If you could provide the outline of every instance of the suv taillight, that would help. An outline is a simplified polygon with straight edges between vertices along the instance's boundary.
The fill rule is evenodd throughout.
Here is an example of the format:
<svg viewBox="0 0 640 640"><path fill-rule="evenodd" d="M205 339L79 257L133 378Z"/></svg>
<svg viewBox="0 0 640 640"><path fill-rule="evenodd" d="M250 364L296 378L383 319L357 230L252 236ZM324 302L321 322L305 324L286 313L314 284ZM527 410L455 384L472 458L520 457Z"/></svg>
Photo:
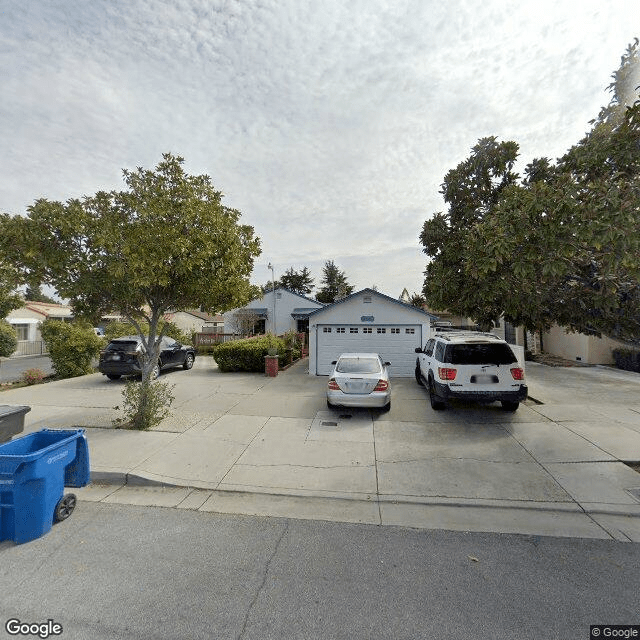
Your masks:
<svg viewBox="0 0 640 640"><path fill-rule="evenodd" d="M340 390L340 388L334 378L331 378L328 383L328 389L331 390Z"/></svg>
<svg viewBox="0 0 640 640"><path fill-rule="evenodd" d="M524 370L521 368L511 368L510 370L512 376L514 380L524 380Z"/></svg>
<svg viewBox="0 0 640 640"><path fill-rule="evenodd" d="M441 380L455 380L456 375L458 370L451 368L446 368L438 367L438 374Z"/></svg>
<svg viewBox="0 0 640 640"><path fill-rule="evenodd" d="M380 379L377 384L373 391L385 391L388 389L389 385L387 381Z"/></svg>

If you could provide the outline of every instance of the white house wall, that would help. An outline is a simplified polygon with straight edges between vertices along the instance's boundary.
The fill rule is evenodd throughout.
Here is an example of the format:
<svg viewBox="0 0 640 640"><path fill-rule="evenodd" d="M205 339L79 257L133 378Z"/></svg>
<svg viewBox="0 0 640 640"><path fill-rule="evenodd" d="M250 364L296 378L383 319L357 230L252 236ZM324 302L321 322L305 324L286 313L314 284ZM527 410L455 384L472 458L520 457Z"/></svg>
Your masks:
<svg viewBox="0 0 640 640"><path fill-rule="evenodd" d="M249 303L243 308L248 309L267 309L267 314L264 331L278 335L297 329L297 322L291 315L295 308L323 308L322 304L284 289L275 289L275 324L274 320L274 292L268 292L264 296ZM234 309L223 314L226 333L235 333L233 316L239 309Z"/></svg>

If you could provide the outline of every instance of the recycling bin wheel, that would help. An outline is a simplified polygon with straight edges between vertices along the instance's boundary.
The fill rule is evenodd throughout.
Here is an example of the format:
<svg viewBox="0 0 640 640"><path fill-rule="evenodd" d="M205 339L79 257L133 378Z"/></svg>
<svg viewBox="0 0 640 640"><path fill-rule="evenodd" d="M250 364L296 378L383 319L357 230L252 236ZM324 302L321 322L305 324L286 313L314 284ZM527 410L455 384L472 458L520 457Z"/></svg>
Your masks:
<svg viewBox="0 0 640 640"><path fill-rule="evenodd" d="M69 517L75 508L77 500L75 494L66 494L60 499L55 508L54 515L54 522L61 522Z"/></svg>

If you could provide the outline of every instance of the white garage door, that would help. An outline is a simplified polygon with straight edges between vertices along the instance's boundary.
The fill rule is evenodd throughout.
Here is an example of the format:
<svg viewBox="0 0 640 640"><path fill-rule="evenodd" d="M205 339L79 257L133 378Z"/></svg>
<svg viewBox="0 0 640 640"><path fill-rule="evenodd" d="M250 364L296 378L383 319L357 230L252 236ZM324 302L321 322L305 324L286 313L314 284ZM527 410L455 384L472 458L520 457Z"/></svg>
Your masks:
<svg viewBox="0 0 640 640"><path fill-rule="evenodd" d="M316 337L317 343L316 374L321 375L329 375L333 368L331 362L337 359L342 352L372 352L379 353L383 360L391 363L390 372L391 377L409 377L414 375L416 358L415 347L422 347L421 325L318 325Z"/></svg>

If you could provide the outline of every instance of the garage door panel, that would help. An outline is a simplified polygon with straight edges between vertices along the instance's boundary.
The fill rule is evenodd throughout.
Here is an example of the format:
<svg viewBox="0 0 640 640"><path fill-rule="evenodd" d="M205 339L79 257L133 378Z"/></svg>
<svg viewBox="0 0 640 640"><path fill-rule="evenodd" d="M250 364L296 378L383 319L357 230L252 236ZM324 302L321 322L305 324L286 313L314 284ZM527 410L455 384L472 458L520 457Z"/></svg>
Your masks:
<svg viewBox="0 0 640 640"><path fill-rule="evenodd" d="M331 362L337 359L340 354L346 352L375 352L380 354L383 360L391 363L390 372L391 376L408 377L413 375L415 364L415 348L421 346L421 325L407 326L387 325L349 326L341 327L321 325L317 327L317 359L316 370L319 375L329 375L333 368Z"/></svg>

